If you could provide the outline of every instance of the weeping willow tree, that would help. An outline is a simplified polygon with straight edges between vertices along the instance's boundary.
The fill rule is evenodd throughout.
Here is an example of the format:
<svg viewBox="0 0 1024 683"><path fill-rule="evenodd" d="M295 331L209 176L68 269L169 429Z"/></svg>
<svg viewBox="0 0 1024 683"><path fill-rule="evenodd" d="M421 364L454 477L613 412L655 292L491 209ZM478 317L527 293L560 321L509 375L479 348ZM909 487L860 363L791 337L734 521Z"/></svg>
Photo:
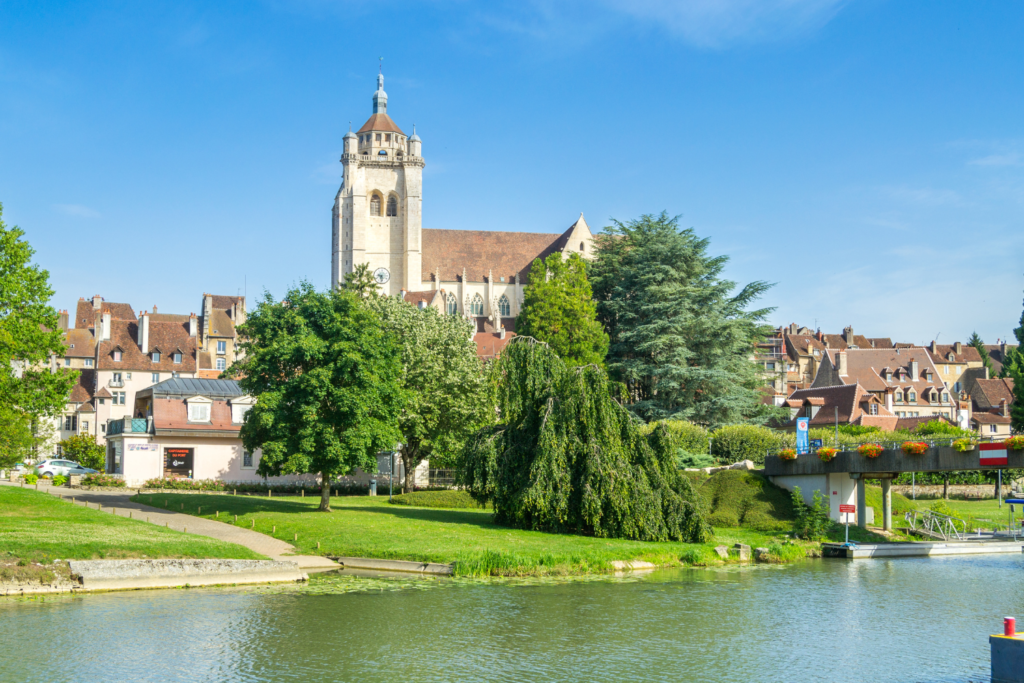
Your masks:
<svg viewBox="0 0 1024 683"><path fill-rule="evenodd" d="M595 366L569 367L547 345L519 336L507 346L492 369L496 373L497 399L501 424L479 431L462 452L458 475L476 500L493 502L496 523L519 528L641 540L704 542L713 534L698 493L678 469L670 435L663 429L649 430L613 398L613 385L603 370Z"/></svg>

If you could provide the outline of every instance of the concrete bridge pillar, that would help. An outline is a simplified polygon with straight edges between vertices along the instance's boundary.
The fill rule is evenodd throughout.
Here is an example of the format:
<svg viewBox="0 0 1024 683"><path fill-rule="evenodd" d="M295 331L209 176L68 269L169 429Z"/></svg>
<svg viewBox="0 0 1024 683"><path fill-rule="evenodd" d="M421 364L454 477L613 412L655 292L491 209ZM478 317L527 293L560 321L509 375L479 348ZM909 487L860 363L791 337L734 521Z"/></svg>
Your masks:
<svg viewBox="0 0 1024 683"><path fill-rule="evenodd" d="M857 523L859 527L866 529L867 525L866 486L866 482L864 478L857 473L851 473L851 477L854 477L856 488L856 505Z"/></svg>
<svg viewBox="0 0 1024 683"><path fill-rule="evenodd" d="M883 530L888 531L892 531L891 496L891 478L881 478L882 498L882 502Z"/></svg>

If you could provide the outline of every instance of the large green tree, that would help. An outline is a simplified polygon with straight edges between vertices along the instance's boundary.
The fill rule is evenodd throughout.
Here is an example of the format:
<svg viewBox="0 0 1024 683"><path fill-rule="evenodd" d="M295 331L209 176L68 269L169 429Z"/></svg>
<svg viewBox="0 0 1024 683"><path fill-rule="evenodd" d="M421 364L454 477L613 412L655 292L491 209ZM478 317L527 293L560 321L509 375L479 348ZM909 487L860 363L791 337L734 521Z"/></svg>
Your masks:
<svg viewBox="0 0 1024 683"><path fill-rule="evenodd" d="M565 260L559 251L548 256L545 260L535 259L532 264L523 307L516 319L516 334L530 336L547 343L564 361L574 366L593 364L603 365L608 348L608 336L597 319L596 307L587 273L587 263L577 254L572 254Z"/></svg>
<svg viewBox="0 0 1024 683"><path fill-rule="evenodd" d="M1024 433L1024 311L1022 311L1018 327L1013 330L1018 343L1017 347L1008 350L1003 360L1001 377L1013 379L1014 384L1014 400L1010 407L1011 411L1011 427L1015 433Z"/></svg>
<svg viewBox="0 0 1024 683"><path fill-rule="evenodd" d="M320 510L330 511L330 486L337 476L352 474L358 468L375 473L377 466L376 453L391 449L401 437L397 422L406 397L402 387L400 345L384 330L379 315L354 293L343 290L319 292L305 282L276 302L268 293L239 329L245 357L231 367L242 388L257 400L241 427L241 438L247 451L263 450L257 472L263 476L319 473L322 488Z"/></svg>
<svg viewBox="0 0 1024 683"><path fill-rule="evenodd" d="M729 257L708 255L709 240L697 237L691 229L680 230L677 219L662 213L623 223L617 221L597 238L598 252L590 273L599 317L611 337L607 365L613 377L625 383L631 409L646 420L685 419L710 427L747 421L762 422L778 412L761 403L762 369L752 361L756 343L772 331L764 318L773 309L749 309L771 285L757 280L735 291L737 284L721 277Z"/></svg>
<svg viewBox="0 0 1024 683"><path fill-rule="evenodd" d="M31 416L18 409L0 406L0 469L8 469L17 463L31 458L34 443Z"/></svg>
<svg viewBox="0 0 1024 683"><path fill-rule="evenodd" d="M988 375L990 378L995 377L995 373L990 356L985 348L984 342L975 330L970 336L967 343L978 351L983 363L983 367L988 368Z"/></svg>
<svg viewBox="0 0 1024 683"><path fill-rule="evenodd" d="M105 450L103 445L97 443L94 436L87 434L78 434L70 437L60 442L61 452L65 457L86 467L101 471L105 470Z"/></svg>
<svg viewBox="0 0 1024 683"><path fill-rule="evenodd" d="M493 418L494 408L490 400L484 368L477 356L475 344L472 339L473 325L463 317L441 314L433 307L421 310L397 297L382 296L370 299L369 304L380 315L386 334L399 344L402 364L402 383L407 399L399 418L403 444L401 455L405 468L407 490L415 489L415 468L425 459L452 461L470 435Z"/></svg>
<svg viewBox="0 0 1024 683"><path fill-rule="evenodd" d="M24 232L16 227L7 227L2 220L2 205L0 205L0 409L25 413L35 420L54 415L62 410L77 376L77 372L60 368L51 373L50 356L64 354L63 334L59 327L58 312L48 303L53 295L48 272L31 262L34 251L23 238Z"/></svg>

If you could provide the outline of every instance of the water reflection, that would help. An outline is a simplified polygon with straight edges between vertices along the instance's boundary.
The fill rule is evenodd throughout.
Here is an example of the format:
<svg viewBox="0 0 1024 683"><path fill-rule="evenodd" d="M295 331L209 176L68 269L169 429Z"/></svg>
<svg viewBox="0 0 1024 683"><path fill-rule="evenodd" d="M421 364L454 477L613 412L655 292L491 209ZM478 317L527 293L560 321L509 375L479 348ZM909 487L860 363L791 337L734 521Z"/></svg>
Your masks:
<svg viewBox="0 0 1024 683"><path fill-rule="evenodd" d="M350 593L351 582L321 583L318 589L151 591L37 601L0 601L0 679L7 681L289 681L293 680L400 681L646 680L664 681L988 681L988 634L998 629L1004 614L1024 615L1024 559L1015 555L854 562L818 561L794 566L720 570L657 571L641 578L518 585L500 582L433 582L420 585L430 590L383 590L388 582L358 584L373 589Z"/></svg>

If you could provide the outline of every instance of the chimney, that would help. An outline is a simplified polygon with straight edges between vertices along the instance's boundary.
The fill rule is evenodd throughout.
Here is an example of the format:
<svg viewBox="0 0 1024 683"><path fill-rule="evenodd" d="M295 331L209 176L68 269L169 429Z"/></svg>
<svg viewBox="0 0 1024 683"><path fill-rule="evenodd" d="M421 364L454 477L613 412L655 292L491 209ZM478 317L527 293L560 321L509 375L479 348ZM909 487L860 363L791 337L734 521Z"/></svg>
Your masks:
<svg viewBox="0 0 1024 683"><path fill-rule="evenodd" d="M930 344L929 350L934 354L937 353L937 349L935 340L933 340Z"/></svg>
<svg viewBox="0 0 1024 683"><path fill-rule="evenodd" d="M1001 361L1005 359L1006 353L1006 346L1007 346L1005 341L1003 341L999 344L1000 348L1000 359Z"/></svg>
<svg viewBox="0 0 1024 683"><path fill-rule="evenodd" d="M506 331L503 325L500 328L499 333L499 337L500 339L504 340L506 336Z"/></svg>
<svg viewBox="0 0 1024 683"><path fill-rule="evenodd" d="M149 314L144 311L139 320L139 343L142 354L149 354Z"/></svg>
<svg viewBox="0 0 1024 683"><path fill-rule="evenodd" d="M202 336L203 334L203 350L209 350L210 319L212 315L212 295L208 293L204 294L203 315Z"/></svg>
<svg viewBox="0 0 1024 683"><path fill-rule="evenodd" d="M919 368L918 363L915 359L911 358L910 363L909 369L910 375L910 381L915 382L919 380Z"/></svg>
<svg viewBox="0 0 1024 683"><path fill-rule="evenodd" d="M854 332L852 326L847 326L844 330L843 336L848 346L854 344Z"/></svg>
<svg viewBox="0 0 1024 683"><path fill-rule="evenodd" d="M152 311L153 314L157 314L157 307L158 306L154 305Z"/></svg>
<svg viewBox="0 0 1024 683"><path fill-rule="evenodd" d="M100 341L109 341L111 334L111 312L106 312L101 315L100 333L99 337Z"/></svg>
<svg viewBox="0 0 1024 683"><path fill-rule="evenodd" d="M958 341L954 343L954 352L959 356L962 352L962 343Z"/></svg>
<svg viewBox="0 0 1024 683"><path fill-rule="evenodd" d="M100 310L103 299L100 295L94 295L92 298L92 303L94 310Z"/></svg>
<svg viewBox="0 0 1024 683"><path fill-rule="evenodd" d="M1009 417L1008 406L1006 399L1000 399L1000 416Z"/></svg>
<svg viewBox="0 0 1024 683"><path fill-rule="evenodd" d="M848 376L848 365L847 352L841 351L836 354L836 367L837 373L841 376Z"/></svg>
<svg viewBox="0 0 1024 683"><path fill-rule="evenodd" d="M63 310L59 312L59 328L65 331L69 330L69 315L67 310Z"/></svg>
<svg viewBox="0 0 1024 683"><path fill-rule="evenodd" d="M189 320L189 336L194 338L197 334L198 321L196 315L191 312Z"/></svg>
<svg viewBox="0 0 1024 683"><path fill-rule="evenodd" d="M885 406L888 411L892 412L894 407L894 389L891 387L887 387L885 391Z"/></svg>
<svg viewBox="0 0 1024 683"><path fill-rule="evenodd" d="M823 335L820 329L817 330L816 337L819 342L824 340L823 339Z"/></svg>

